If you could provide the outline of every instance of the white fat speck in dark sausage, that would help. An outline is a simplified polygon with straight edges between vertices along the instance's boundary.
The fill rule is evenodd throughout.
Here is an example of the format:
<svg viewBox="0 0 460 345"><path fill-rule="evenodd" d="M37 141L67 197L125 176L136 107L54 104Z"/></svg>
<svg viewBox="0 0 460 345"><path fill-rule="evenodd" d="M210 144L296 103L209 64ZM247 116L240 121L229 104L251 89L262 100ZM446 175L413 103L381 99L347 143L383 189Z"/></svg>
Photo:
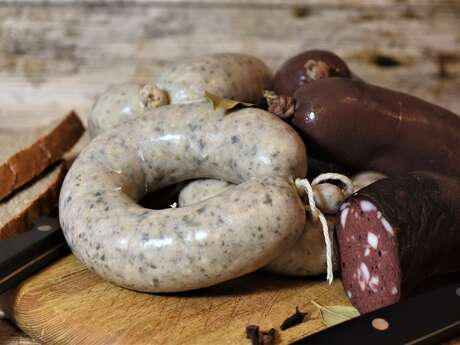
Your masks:
<svg viewBox="0 0 460 345"><path fill-rule="evenodd" d="M293 178L306 176L306 153L302 141L292 128L268 112L254 108L243 109L224 116L214 115L208 102L187 105L165 106L152 111L152 116L144 116L125 123L97 137L87 146L74 163L65 179L60 196L60 222L66 238L72 250L79 259L102 277L119 285L140 291L161 292L183 291L212 285L244 274L262 267L281 254L285 248L293 245L300 235L305 225L304 206L292 182ZM138 205L137 201L145 194L171 184L190 179L206 177L221 179L240 185L197 206L163 210L149 210Z"/></svg>

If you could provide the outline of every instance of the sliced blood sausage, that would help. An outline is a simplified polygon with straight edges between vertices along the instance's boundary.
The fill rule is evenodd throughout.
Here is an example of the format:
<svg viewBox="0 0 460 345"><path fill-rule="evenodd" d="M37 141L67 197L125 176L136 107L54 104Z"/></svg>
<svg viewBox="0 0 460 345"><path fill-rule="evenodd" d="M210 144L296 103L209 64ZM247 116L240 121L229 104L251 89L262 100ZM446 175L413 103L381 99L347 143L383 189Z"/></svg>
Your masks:
<svg viewBox="0 0 460 345"><path fill-rule="evenodd" d="M337 237L343 285L353 305L363 314L397 302L425 280L440 274L460 271L460 180L428 172L413 172L399 176L378 181L354 194L343 204L337 218Z"/></svg>
<svg viewBox="0 0 460 345"><path fill-rule="evenodd" d="M356 170L374 170L389 175L395 175L417 170L427 170L447 175L460 176L460 165L458 161L460 154L460 117L445 109L412 96L356 80L344 78L326 78L304 85L295 92L296 111L290 122L302 135L308 147L310 156L334 162Z"/></svg>

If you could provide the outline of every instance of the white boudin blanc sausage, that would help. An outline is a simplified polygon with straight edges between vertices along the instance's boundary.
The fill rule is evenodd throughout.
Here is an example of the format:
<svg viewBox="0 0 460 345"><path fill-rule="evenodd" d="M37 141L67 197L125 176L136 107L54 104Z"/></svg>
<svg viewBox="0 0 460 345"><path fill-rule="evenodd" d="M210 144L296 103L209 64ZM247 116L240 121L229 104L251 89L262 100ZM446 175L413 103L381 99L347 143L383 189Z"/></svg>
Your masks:
<svg viewBox="0 0 460 345"><path fill-rule="evenodd" d="M223 180L209 179L199 179L193 181L189 183L180 191L178 199L178 206L183 207L195 204L203 201L211 197L213 197L223 192L228 189L234 185L228 182Z"/></svg>
<svg viewBox="0 0 460 345"><path fill-rule="evenodd" d="M262 61L250 55L227 53L203 56L179 62L166 68L159 78L157 83L141 85L130 83L117 85L110 88L98 97L89 115L88 125L90 134L92 138L117 125L134 117L140 116L152 109L165 104L180 104L201 101L205 100L205 90L222 98L228 98L260 105L263 98L263 90L271 88L272 78L271 72Z"/></svg>
<svg viewBox="0 0 460 345"><path fill-rule="evenodd" d="M60 221L65 236L74 254L84 263L102 277L119 285L140 291L159 292L183 291L212 285L247 273L262 267L293 245L300 235L305 225L305 208L291 180L306 176L306 152L302 141L292 128L268 112L254 108L247 108L222 116L213 113L209 103L159 107L150 114L125 123L97 137L87 146L74 163L66 176L60 195ZM140 207L136 202L147 193L181 181L206 177L225 180L239 185L197 206L162 210L151 210Z"/></svg>
<svg viewBox="0 0 460 345"><path fill-rule="evenodd" d="M271 261L264 269L271 272L281 274L295 276L313 276L325 273L327 269L326 264L326 249L320 221L312 221L310 216L307 215L305 227L300 238L290 247L284 250L283 254ZM329 230L329 238L334 239L334 233L335 219L331 216L326 216ZM337 256L334 252L332 256L333 267L334 271L338 268L337 261Z"/></svg>
<svg viewBox="0 0 460 345"><path fill-rule="evenodd" d="M232 186L232 184L222 180L208 179L199 179L189 183L180 191L178 203L180 207L195 204L220 193ZM333 215L337 213L341 204L345 198L344 192L337 186L329 183L323 183L312 186L315 203L317 207L324 213Z"/></svg>
<svg viewBox="0 0 460 345"><path fill-rule="evenodd" d="M337 213L341 204L345 199L345 195L343 191L337 186L333 184L329 183L322 183L313 186L314 199L317 207L323 212L327 214L333 214Z"/></svg>
<svg viewBox="0 0 460 345"><path fill-rule="evenodd" d="M355 192L377 181L382 179L387 178L387 176L381 173L372 171L364 171L357 174L352 177L353 188Z"/></svg>
<svg viewBox="0 0 460 345"><path fill-rule="evenodd" d="M326 250L320 221L313 221L307 216L305 228L300 237L293 246L285 248L282 254L270 262L264 269L275 273L296 276L312 276L322 274L326 272ZM201 179L190 182L180 193L178 203L180 207L194 206L198 205L202 202L232 188L235 186L224 181L212 179ZM335 217L326 217L329 227L329 232L330 238L333 238L333 231L335 223ZM334 269L337 268L336 256L334 253L333 258Z"/></svg>
<svg viewBox="0 0 460 345"><path fill-rule="evenodd" d="M202 101L204 96L204 92L207 91L220 97L257 104L261 104L263 100L263 91L267 89L271 89L272 83L272 74L269 68L259 59L250 55L234 53L220 53L189 59L170 66L161 74L155 85L167 92L170 100L171 104L177 104Z"/></svg>
<svg viewBox="0 0 460 345"><path fill-rule="evenodd" d="M125 83L113 86L108 89L97 98L88 116L88 129L91 139L105 131L127 120L140 116L149 110L168 103L168 99L151 85L146 85L142 86L134 83Z"/></svg>

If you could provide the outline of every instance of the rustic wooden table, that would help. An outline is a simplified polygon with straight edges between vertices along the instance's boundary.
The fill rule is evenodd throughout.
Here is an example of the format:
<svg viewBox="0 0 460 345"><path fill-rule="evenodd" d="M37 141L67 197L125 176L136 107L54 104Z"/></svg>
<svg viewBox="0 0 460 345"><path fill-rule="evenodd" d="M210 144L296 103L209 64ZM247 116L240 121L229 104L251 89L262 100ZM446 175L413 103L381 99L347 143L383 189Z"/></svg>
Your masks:
<svg viewBox="0 0 460 345"><path fill-rule="evenodd" d="M2 0L0 4L0 122L2 129L38 126L75 108L84 119L95 96L112 84L127 81L143 82L154 79L167 62L205 53L228 51L254 54L275 68L287 58L305 49L320 48L332 50L342 56L349 64L355 73L370 82L412 93L460 113L460 1L436 0L247 0L135 0L130 2L121 0ZM36 344L6 322L0 322L0 344ZM453 340L450 344L460 344Z"/></svg>

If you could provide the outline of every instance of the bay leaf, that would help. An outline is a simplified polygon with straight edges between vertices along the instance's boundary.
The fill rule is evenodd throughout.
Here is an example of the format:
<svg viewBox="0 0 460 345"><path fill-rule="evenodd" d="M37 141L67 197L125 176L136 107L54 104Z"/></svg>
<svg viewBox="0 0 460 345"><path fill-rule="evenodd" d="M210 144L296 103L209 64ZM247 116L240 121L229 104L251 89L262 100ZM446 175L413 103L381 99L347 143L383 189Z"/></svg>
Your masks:
<svg viewBox="0 0 460 345"><path fill-rule="evenodd" d="M354 318L360 316L359 311L355 308L351 306L322 306L314 301L310 301L319 309L321 321L328 327L336 325L340 323Z"/></svg>
<svg viewBox="0 0 460 345"><path fill-rule="evenodd" d="M210 101L213 106L214 111L218 109L228 110L232 109L238 105L240 104L245 106L248 107L254 106L254 104L229 99L221 98L218 96L208 92L209 91L205 91L205 97Z"/></svg>

